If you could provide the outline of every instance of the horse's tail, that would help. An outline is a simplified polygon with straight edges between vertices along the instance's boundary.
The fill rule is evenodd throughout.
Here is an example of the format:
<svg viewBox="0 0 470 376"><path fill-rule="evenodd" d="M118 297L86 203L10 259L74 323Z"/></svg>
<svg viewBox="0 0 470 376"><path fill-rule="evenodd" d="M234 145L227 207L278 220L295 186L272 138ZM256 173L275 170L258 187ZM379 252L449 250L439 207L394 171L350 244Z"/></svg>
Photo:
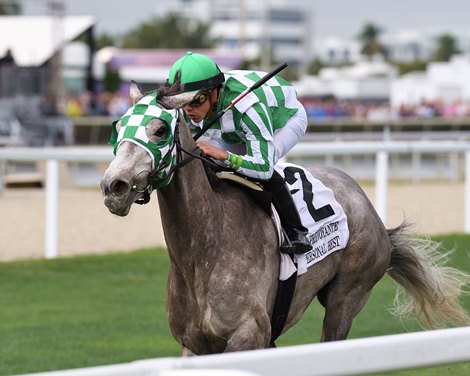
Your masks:
<svg viewBox="0 0 470 376"><path fill-rule="evenodd" d="M461 325L470 325L470 318L463 308L459 300L460 296L469 293L464 290L470 279L470 275L451 267L444 266L451 251L439 252L440 244L431 240L412 236L408 231L409 226L408 222L403 222L400 226L387 230L391 245L391 259L388 274L399 285L395 299L393 313L401 318L413 313L422 326L429 328L441 327L446 324Z"/></svg>

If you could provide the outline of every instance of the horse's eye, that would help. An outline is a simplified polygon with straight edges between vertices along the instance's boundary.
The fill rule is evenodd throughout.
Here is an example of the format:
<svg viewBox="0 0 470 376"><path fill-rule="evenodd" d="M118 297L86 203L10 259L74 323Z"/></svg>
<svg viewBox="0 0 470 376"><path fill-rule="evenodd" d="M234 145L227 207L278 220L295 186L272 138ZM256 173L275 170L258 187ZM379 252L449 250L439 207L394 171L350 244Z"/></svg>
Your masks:
<svg viewBox="0 0 470 376"><path fill-rule="evenodd" d="M166 133L166 127L161 127L157 129L154 134L157 137L163 137Z"/></svg>

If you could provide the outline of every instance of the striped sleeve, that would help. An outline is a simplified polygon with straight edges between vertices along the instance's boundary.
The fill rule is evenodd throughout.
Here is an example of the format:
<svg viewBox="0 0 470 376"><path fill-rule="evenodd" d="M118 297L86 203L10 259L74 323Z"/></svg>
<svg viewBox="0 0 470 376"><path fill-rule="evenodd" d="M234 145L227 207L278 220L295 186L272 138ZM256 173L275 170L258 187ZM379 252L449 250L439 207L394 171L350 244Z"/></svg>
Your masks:
<svg viewBox="0 0 470 376"><path fill-rule="evenodd" d="M259 180L268 180L272 177L275 158L275 154L273 140L273 135L271 118L268 110L264 104L258 102L244 113L241 120L241 127L246 136L246 154L241 156L229 153L228 161L230 166L246 176Z"/></svg>

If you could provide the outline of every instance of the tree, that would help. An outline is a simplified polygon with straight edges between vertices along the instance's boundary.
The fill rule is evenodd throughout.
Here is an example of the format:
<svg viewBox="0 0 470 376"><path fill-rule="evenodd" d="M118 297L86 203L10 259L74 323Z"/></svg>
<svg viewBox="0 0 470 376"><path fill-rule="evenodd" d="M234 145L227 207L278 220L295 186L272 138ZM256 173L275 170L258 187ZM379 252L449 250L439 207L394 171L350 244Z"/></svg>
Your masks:
<svg viewBox="0 0 470 376"><path fill-rule="evenodd" d="M433 57L433 61L449 61L452 55L460 52L457 46L457 42L454 36L450 34L441 34L437 39L437 47Z"/></svg>
<svg viewBox="0 0 470 376"><path fill-rule="evenodd" d="M120 86L122 81L119 72L113 70L106 66L104 81L105 92L106 91L113 93L117 92L120 88Z"/></svg>
<svg viewBox="0 0 470 376"><path fill-rule="evenodd" d="M96 45L96 49L100 49L104 47L113 46L118 46L119 42L118 39L119 38L114 36L107 33L104 33L100 35L99 36L95 41Z"/></svg>
<svg viewBox="0 0 470 376"><path fill-rule="evenodd" d="M20 1L9 1L5 2L0 2L0 15L16 15L21 13L21 6L19 2Z"/></svg>
<svg viewBox="0 0 470 376"><path fill-rule="evenodd" d="M322 68L323 68L327 65L321 60L322 59L316 58L314 60L310 62L308 69L308 74L314 75L318 75L318 74Z"/></svg>
<svg viewBox="0 0 470 376"><path fill-rule="evenodd" d="M208 37L209 26L203 23L193 21L189 21L174 13L170 13L163 17L156 17L148 21L144 22L123 36L122 43L122 48L210 48L213 44L212 40Z"/></svg>
<svg viewBox="0 0 470 376"><path fill-rule="evenodd" d="M399 69L399 75L403 75L412 72L421 71L425 71L427 66L427 61L419 60L413 60L415 61L407 62L394 62L396 61L389 62L393 65Z"/></svg>
<svg viewBox="0 0 470 376"><path fill-rule="evenodd" d="M358 38L362 44L361 53L365 55L370 58L375 55L378 54L385 56L386 54L386 50L383 45L379 41L379 37L383 30L378 26L370 22L365 24L361 32L359 33Z"/></svg>

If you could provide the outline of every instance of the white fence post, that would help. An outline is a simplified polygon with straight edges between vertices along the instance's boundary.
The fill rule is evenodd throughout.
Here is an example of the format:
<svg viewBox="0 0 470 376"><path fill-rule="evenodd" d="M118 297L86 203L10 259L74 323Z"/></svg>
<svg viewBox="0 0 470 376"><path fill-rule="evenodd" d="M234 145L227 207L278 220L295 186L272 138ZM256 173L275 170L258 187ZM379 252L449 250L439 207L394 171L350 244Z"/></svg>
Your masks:
<svg viewBox="0 0 470 376"><path fill-rule="evenodd" d="M465 175L464 180L465 178L464 197L464 232L469 235L470 231L470 151L465 152Z"/></svg>
<svg viewBox="0 0 470 376"><path fill-rule="evenodd" d="M376 194L375 202L375 206L378 214L385 226L387 221L387 214L388 180L388 153L384 151L379 151L376 155L376 181L375 196Z"/></svg>
<svg viewBox="0 0 470 376"><path fill-rule="evenodd" d="M56 258L58 255L58 208L59 180L58 161L54 159L49 159L46 163L46 203L45 224L46 228L45 235L45 256L47 259Z"/></svg>

